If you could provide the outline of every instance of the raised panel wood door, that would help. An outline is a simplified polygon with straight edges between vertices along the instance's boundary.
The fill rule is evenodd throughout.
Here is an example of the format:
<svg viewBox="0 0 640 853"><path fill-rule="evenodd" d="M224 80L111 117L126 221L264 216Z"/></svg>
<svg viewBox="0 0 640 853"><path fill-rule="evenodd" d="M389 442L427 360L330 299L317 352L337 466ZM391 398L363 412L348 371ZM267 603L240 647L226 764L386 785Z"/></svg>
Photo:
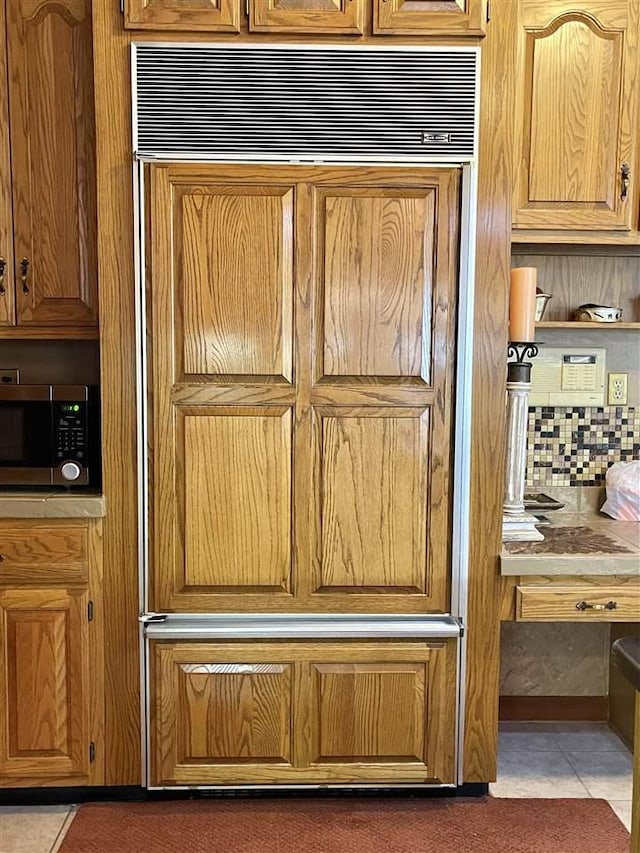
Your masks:
<svg viewBox="0 0 640 853"><path fill-rule="evenodd" d="M600 229L628 230L638 215L634 209L638 133L640 4L637 0L622 0L614 3L585 1L579 4L528 2L521 3L517 77L520 90L516 128L516 184L514 193L513 220L515 228Z"/></svg>
<svg viewBox="0 0 640 853"><path fill-rule="evenodd" d="M97 324L96 198L91 7L90 0L12 0L7 5L7 26L10 90L10 123L12 162L15 277L18 325L83 326Z"/></svg>
<svg viewBox="0 0 640 853"><path fill-rule="evenodd" d="M87 591L57 588L0 589L0 658L2 666L0 675L2 703L0 735L0 784L23 783L30 778L37 785L39 781L70 778L70 785L89 781L90 770L89 756L90 729L88 692L89 684L87 602Z"/></svg>
<svg viewBox="0 0 640 853"><path fill-rule="evenodd" d="M136 29L175 30L240 32L240 0L125 0L125 27Z"/></svg>
<svg viewBox="0 0 640 853"><path fill-rule="evenodd" d="M280 32L357 34L363 34L365 0L249 0L249 30L256 32Z"/></svg>
<svg viewBox="0 0 640 853"><path fill-rule="evenodd" d="M151 760L153 785L235 784L282 782L327 783L381 781L449 782L454 781L456 640L402 643L240 643L234 644L153 642L151 649L153 695L151 701Z"/></svg>
<svg viewBox="0 0 640 853"><path fill-rule="evenodd" d="M486 21L486 0L373 0L374 16L373 33L404 35L483 35Z"/></svg>
<svg viewBox="0 0 640 853"><path fill-rule="evenodd" d="M6 20L4 3L0 2L0 84L0 326L15 325L13 266L13 229L11 205L11 182L8 101L7 59L5 46Z"/></svg>
<svg viewBox="0 0 640 853"><path fill-rule="evenodd" d="M152 519L151 610L186 612L237 611L448 612L449 606L453 370L456 286L458 173L452 170L207 166L154 166L149 170L150 228L148 298L150 314L152 467L150 485Z"/></svg>

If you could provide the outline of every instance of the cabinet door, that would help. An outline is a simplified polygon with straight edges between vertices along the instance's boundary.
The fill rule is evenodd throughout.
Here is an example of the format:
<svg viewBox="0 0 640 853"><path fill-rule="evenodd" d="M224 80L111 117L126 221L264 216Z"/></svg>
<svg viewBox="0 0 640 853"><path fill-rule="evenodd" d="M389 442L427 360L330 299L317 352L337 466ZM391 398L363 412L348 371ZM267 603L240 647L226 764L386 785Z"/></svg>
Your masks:
<svg viewBox="0 0 640 853"><path fill-rule="evenodd" d="M15 277L18 325L81 326L97 323L96 215L92 35L89 0L14 0L7 4L11 151L12 159Z"/></svg>
<svg viewBox="0 0 640 853"><path fill-rule="evenodd" d="M11 206L11 186L9 140L7 73L6 53L3 49L0 53L0 326L13 325L15 320L13 271L13 232ZM4 38L5 28L5 5L0 1L0 38Z"/></svg>
<svg viewBox="0 0 640 853"><path fill-rule="evenodd" d="M362 34L363 30L365 0L250 0L249 13L249 30L259 32L280 32Z"/></svg>
<svg viewBox="0 0 640 853"><path fill-rule="evenodd" d="M377 782L454 782L455 728L456 640L391 643L245 643L233 644L152 642L151 752L153 785L195 784Z"/></svg>
<svg viewBox="0 0 640 853"><path fill-rule="evenodd" d="M639 3L635 0L545 3L529 1L520 3L517 79L519 89L516 123L516 182L513 207L515 227L547 229L628 229L635 226L634 189L637 152L637 112L639 96Z"/></svg>
<svg viewBox="0 0 640 853"><path fill-rule="evenodd" d="M152 318L153 458L152 519L152 610L186 611L441 612L449 610L451 439L457 233L458 173L452 170L183 165L151 168L149 279Z"/></svg>
<svg viewBox="0 0 640 853"><path fill-rule="evenodd" d="M87 611L88 595L84 590L23 588L0 590L0 694L3 698L0 732L0 785L24 784L28 779L35 785L56 780L73 784L88 783L90 770L90 755L88 633Z"/></svg>
<svg viewBox="0 0 640 853"><path fill-rule="evenodd" d="M212 31L238 32L240 28L240 0L125 0L125 28L137 29Z"/></svg>
<svg viewBox="0 0 640 853"><path fill-rule="evenodd" d="M486 17L486 0L374 0L374 33L388 34L441 35L447 34L458 35L483 35Z"/></svg>

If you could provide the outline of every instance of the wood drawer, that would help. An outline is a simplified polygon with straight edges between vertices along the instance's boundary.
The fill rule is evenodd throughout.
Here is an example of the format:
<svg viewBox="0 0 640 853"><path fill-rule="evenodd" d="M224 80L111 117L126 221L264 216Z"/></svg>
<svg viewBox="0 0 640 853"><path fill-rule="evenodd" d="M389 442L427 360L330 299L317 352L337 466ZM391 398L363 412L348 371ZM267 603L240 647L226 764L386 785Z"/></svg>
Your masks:
<svg viewBox="0 0 640 853"><path fill-rule="evenodd" d="M88 579L88 549L86 524L47 524L13 521L0 524L0 585L23 583L85 583Z"/></svg>
<svg viewBox="0 0 640 853"><path fill-rule="evenodd" d="M616 585L578 585L551 587L520 586L517 588L516 609L516 621L525 621L628 622L640 621L640 587L634 584Z"/></svg>

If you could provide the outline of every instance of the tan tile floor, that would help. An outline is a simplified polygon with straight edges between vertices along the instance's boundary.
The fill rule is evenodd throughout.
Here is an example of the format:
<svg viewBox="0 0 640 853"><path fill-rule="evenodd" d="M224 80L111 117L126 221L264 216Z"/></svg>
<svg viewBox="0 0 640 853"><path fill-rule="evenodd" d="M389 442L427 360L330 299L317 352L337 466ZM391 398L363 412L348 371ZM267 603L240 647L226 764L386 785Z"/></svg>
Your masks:
<svg viewBox="0 0 640 853"><path fill-rule="evenodd" d="M490 786L490 793L497 797L595 797L607 799L624 824L629 828L631 820L632 757L624 744L603 724L531 723L504 723L500 729L498 781ZM75 812L75 805L59 806L0 806L0 853L56 853Z"/></svg>

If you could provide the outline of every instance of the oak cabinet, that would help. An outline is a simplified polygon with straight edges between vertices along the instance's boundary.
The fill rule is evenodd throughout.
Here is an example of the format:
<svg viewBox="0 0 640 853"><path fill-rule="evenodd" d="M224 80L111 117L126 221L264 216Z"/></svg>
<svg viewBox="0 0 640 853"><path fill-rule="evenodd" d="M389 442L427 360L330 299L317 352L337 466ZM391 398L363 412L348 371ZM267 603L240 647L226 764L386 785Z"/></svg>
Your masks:
<svg viewBox="0 0 640 853"><path fill-rule="evenodd" d="M366 18L373 16L373 33L384 35L483 35L487 0L247 0L246 4L236 0L125 0L125 26L134 29L239 32L245 14L249 33L294 33L356 35L364 35Z"/></svg>
<svg viewBox="0 0 640 853"><path fill-rule="evenodd" d="M513 223L515 229L626 230L637 227L637 184L639 75L640 3L636 0L584 0L578 4L564 0L521 0L519 7L516 116L515 185L513 200Z"/></svg>
<svg viewBox="0 0 640 853"><path fill-rule="evenodd" d="M88 785L101 783L104 757L101 740L102 682L100 583L100 522L40 522L9 520L0 522L0 787Z"/></svg>
<svg viewBox="0 0 640 853"><path fill-rule="evenodd" d="M457 640L436 640L424 642L211 643L151 642L151 772L153 785L241 784L247 783L452 782L455 778L455 696Z"/></svg>
<svg viewBox="0 0 640 853"><path fill-rule="evenodd" d="M90 0L8 0L0 5L2 28L1 37L6 40L7 66L0 60L0 228L0 325L26 330L47 327L56 329L56 336L64 337L64 329L97 325L96 196L91 9Z"/></svg>
<svg viewBox="0 0 640 853"><path fill-rule="evenodd" d="M374 20L373 33L405 35L483 35L486 22L486 0L374 0Z"/></svg>

